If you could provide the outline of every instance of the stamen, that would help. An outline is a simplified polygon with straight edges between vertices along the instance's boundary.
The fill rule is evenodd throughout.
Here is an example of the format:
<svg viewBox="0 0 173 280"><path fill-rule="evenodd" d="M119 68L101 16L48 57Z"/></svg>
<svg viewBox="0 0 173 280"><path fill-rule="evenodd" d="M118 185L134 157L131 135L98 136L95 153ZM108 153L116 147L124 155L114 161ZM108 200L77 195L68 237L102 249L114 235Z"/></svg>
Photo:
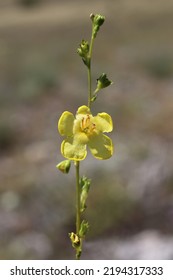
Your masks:
<svg viewBox="0 0 173 280"><path fill-rule="evenodd" d="M86 116L82 118L81 123L81 127L82 131L86 133L87 134L93 133L94 129L95 131L96 125L93 123L91 123L91 118L89 114L86 115Z"/></svg>
<svg viewBox="0 0 173 280"><path fill-rule="evenodd" d="M96 124L92 123L92 129L93 131L96 127Z"/></svg>
<svg viewBox="0 0 173 280"><path fill-rule="evenodd" d="M86 127L89 127L90 123L90 118L89 114L87 114L86 123L85 122Z"/></svg>
<svg viewBox="0 0 173 280"><path fill-rule="evenodd" d="M82 129L86 128L85 127L85 123L84 125L85 120L83 116L81 126Z"/></svg>

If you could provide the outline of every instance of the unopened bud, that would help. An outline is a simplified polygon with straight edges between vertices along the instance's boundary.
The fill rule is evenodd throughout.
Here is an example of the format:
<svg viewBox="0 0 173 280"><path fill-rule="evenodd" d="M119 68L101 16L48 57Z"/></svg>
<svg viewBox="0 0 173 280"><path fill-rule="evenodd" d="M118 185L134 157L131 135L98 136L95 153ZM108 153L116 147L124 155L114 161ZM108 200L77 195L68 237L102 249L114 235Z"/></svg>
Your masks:
<svg viewBox="0 0 173 280"><path fill-rule="evenodd" d="M97 80L97 90L95 91L99 91L99 90L104 88L107 87L113 83L113 82L108 79L106 74L104 72Z"/></svg>
<svg viewBox="0 0 173 280"><path fill-rule="evenodd" d="M105 17L101 15L97 14L95 15L91 14L90 17L93 23L93 37L95 38L97 34L97 33L99 30L100 26L104 23L105 19Z"/></svg>
<svg viewBox="0 0 173 280"><path fill-rule="evenodd" d="M88 58L89 54L89 45L88 41L82 40L81 45L80 43L78 50L77 48L77 53L81 56L83 61L86 66L89 66L89 56Z"/></svg>
<svg viewBox="0 0 173 280"><path fill-rule="evenodd" d="M69 160L65 160L56 165L56 168L60 170L62 172L66 174L69 172L71 165L71 161Z"/></svg>
<svg viewBox="0 0 173 280"><path fill-rule="evenodd" d="M105 17L101 15L97 14L94 16L94 23L100 27L104 22L105 21Z"/></svg>
<svg viewBox="0 0 173 280"><path fill-rule="evenodd" d="M69 235L70 239L72 243L72 245L75 249L76 248L80 247L80 243L81 243L79 236L73 232L69 233Z"/></svg>

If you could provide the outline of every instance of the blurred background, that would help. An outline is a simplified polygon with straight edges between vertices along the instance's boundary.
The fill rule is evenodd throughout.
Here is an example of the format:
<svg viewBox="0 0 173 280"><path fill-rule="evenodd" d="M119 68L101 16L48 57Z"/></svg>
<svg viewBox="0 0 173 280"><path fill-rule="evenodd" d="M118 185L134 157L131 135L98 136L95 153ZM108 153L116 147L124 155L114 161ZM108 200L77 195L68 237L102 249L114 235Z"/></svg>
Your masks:
<svg viewBox="0 0 173 280"><path fill-rule="evenodd" d="M62 140L57 131L57 121L64 109L75 113L79 105L87 103L87 81L86 70L76 50L81 40L90 38L91 24L89 17L90 13L101 13L107 17L95 42L93 54L93 82L104 71L115 84L100 93L93 109L94 113L105 111L111 114L114 122L114 131L111 135L115 146L114 156L109 161L96 161L89 153L86 161L81 163L81 174L93 178L85 217L90 223L91 227L84 246L83 259L173 259L173 50L173 2L169 0L86 0L63 0L0 0L0 259L74 259L74 253L68 237L68 232L74 231L75 219L75 180L73 167L68 175L61 174L54 166L63 159L60 153L60 145Z"/></svg>

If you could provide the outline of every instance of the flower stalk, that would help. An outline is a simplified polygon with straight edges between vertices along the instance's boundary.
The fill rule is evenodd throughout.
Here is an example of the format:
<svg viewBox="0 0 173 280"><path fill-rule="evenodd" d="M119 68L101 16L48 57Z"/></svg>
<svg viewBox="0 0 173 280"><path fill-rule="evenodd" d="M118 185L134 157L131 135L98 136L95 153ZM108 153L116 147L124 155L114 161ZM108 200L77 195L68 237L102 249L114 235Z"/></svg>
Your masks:
<svg viewBox="0 0 173 280"><path fill-rule="evenodd" d="M76 259L79 260L82 252L82 243L89 229L89 225L88 221L82 219L84 213L87 207L86 200L87 200L91 182L86 176L80 177L80 162L86 158L87 154L87 146L92 154L96 159L103 160L109 159L113 153L113 144L111 139L103 133L110 133L113 129L113 125L111 116L105 112L99 113L95 116L92 115L91 110L91 104L96 100L98 92L102 89L112 84L105 73L101 74L97 80L97 85L94 93L92 90L92 78L91 67L92 53L94 41L101 26L105 20L104 16L97 14L91 14L90 18L92 22L92 29L90 41L82 40L77 50L78 53L87 68L88 86L88 106L84 105L80 106L77 111L75 116L70 112L67 111L63 112L58 121L58 130L61 136L65 137L61 144L61 152L66 160L63 161L57 165L58 169L65 174L69 172L71 161L75 162L74 163L76 175L76 232L69 233L69 235L72 245L76 252Z"/></svg>
<svg viewBox="0 0 173 280"><path fill-rule="evenodd" d="M81 195L80 180L80 172L79 174L80 168L80 162L78 161L74 161L74 163L76 170L76 234L78 237L80 241L79 240L79 245L76 249L76 259L79 259L81 254L81 242L79 234L80 229L81 225L81 215L80 211L81 207L80 199Z"/></svg>
<svg viewBox="0 0 173 280"><path fill-rule="evenodd" d="M91 107L92 93L92 86L91 71L91 62L92 52L94 40L94 24L92 21L92 30L90 42L89 51L89 62L87 71L88 73L88 105L89 109ZM91 19L91 16L90 17Z"/></svg>

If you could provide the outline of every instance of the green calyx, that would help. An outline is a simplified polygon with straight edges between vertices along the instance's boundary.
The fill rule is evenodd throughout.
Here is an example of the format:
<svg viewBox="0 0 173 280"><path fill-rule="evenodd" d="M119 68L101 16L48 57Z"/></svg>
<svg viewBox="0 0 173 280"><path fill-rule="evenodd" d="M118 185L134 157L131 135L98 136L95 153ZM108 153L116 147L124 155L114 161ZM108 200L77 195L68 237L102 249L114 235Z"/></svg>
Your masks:
<svg viewBox="0 0 173 280"><path fill-rule="evenodd" d="M106 74L104 72L97 80L97 89L96 90L98 91L102 89L107 87L113 83L112 81L108 79Z"/></svg>
<svg viewBox="0 0 173 280"><path fill-rule="evenodd" d="M95 90L93 94L93 96L91 100L91 102L94 102L96 100L98 92L102 89L103 89L113 84L113 82L107 78L107 76L104 72L97 80L97 85Z"/></svg>

